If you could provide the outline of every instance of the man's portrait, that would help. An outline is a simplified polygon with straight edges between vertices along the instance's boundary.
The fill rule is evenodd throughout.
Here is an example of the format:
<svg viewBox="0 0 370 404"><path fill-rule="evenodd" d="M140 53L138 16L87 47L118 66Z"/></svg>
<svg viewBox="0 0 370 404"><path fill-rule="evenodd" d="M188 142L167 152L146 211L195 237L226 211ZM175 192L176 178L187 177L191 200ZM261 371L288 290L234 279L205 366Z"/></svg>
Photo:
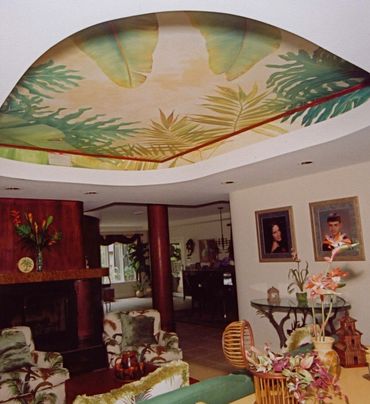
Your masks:
<svg viewBox="0 0 370 404"><path fill-rule="evenodd" d="M255 212L258 238L259 256L261 262L268 261L287 261L291 260L291 255L292 249L295 249L294 243L295 244L293 228L293 217L291 207L286 207L282 208L279 208Z"/></svg>
<svg viewBox="0 0 370 404"><path fill-rule="evenodd" d="M357 197L352 197L333 200L310 203L310 208L314 247L315 257L315 261L320 261L331 255L332 250L345 244L350 245L354 243L360 243L359 248L348 250L336 256L336 260L363 260L363 255L362 236Z"/></svg>

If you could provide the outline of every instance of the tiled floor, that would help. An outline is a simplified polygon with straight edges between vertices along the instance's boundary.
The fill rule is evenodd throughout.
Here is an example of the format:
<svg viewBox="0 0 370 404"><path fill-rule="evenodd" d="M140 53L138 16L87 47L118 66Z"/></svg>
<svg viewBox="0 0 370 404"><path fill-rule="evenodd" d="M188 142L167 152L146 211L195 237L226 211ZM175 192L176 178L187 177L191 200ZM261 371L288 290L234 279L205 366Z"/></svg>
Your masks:
<svg viewBox="0 0 370 404"><path fill-rule="evenodd" d="M178 334L185 361L189 362L191 367L193 365L206 367L218 370L220 374L229 373L235 370L225 359L222 350L222 335L223 329L210 327L201 325L196 325L187 323L177 322L176 325L176 332Z"/></svg>

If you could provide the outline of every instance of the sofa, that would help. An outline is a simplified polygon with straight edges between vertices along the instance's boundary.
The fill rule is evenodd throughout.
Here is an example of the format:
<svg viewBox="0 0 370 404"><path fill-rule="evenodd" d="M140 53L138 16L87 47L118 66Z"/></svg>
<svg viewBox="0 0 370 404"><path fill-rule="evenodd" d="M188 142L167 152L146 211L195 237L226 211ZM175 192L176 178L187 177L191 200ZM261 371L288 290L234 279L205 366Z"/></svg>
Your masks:
<svg viewBox="0 0 370 404"><path fill-rule="evenodd" d="M107 393L91 396L81 395L76 397L73 404L137 404L141 403L150 404L193 404L200 402L211 404L226 404L246 396L254 392L254 387L251 378L244 374L231 374L223 376L218 376L189 385L189 367L187 363L180 360L168 363L163 365L148 375L143 377L138 381L124 385Z"/></svg>
<svg viewBox="0 0 370 404"><path fill-rule="evenodd" d="M89 396L85 395L80 395L75 398L73 404L105 404L103 403L132 404L144 401L156 396L162 395L164 393L172 391L181 387L189 385L189 367L187 363L180 360L164 364L152 372L138 380L124 385L120 388L114 389L106 393Z"/></svg>
<svg viewBox="0 0 370 404"><path fill-rule="evenodd" d="M35 348L30 328L25 326L14 326L16 327L2 329L0 335L0 403L34 403L65 404L65 381L70 378L68 370L63 367L63 359L59 352L44 352L35 350Z"/></svg>
<svg viewBox="0 0 370 404"><path fill-rule="evenodd" d="M161 330L160 313L154 309L147 309L127 312L109 312L104 315L103 328L103 340L106 347L109 367L114 367L116 361L121 355L122 351L133 350L138 352L141 361L150 362L154 364L159 365L175 360L182 360L182 351L179 347L179 340L177 334L173 332L168 332Z"/></svg>

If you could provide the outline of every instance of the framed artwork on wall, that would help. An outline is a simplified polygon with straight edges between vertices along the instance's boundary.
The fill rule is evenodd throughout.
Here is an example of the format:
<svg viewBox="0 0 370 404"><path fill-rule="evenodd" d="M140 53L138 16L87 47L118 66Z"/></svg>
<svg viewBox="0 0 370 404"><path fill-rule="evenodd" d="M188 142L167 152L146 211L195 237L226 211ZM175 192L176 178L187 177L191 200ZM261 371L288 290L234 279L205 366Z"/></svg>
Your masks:
<svg viewBox="0 0 370 404"><path fill-rule="evenodd" d="M259 254L259 258L260 262L268 262L291 261L292 259L291 254L292 250L296 250L295 241L292 206L284 207L258 211L255 212L257 230L257 234Z"/></svg>
<svg viewBox="0 0 370 404"><path fill-rule="evenodd" d="M211 264L215 263L217 259L218 251L217 243L215 239L209 239L207 240L199 240L199 246L200 262L206 264Z"/></svg>
<svg viewBox="0 0 370 404"><path fill-rule="evenodd" d="M323 261L325 257L329 257L333 249L340 245L345 244L360 243L357 248L347 250L344 252L336 255L335 261L365 260L359 209L358 197L348 197L344 198L309 203L310 210L315 261Z"/></svg>

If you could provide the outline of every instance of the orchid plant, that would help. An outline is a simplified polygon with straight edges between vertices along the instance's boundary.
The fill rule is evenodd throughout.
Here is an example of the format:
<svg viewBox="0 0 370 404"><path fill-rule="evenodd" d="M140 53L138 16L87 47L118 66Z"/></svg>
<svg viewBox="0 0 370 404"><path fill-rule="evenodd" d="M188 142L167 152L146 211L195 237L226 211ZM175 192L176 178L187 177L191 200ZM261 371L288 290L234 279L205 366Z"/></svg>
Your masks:
<svg viewBox="0 0 370 404"><path fill-rule="evenodd" d="M312 275L308 279L305 287L309 292L309 296L312 300L312 314L314 325L313 329L314 331L314 338L319 341L324 341L325 337L325 330L328 322L332 314L333 302L332 295L339 295L337 289L346 285L342 282L342 278L347 276L347 273L343 271L338 267L331 269L331 266L335 256L343 251L357 247L360 243L355 243L353 244L344 244L339 246L332 250L330 257L324 257L329 267L327 271L322 273ZM316 298L319 298L321 306L321 323L316 327L316 322L315 309L314 307ZM325 311L325 297L329 297L329 307L326 313Z"/></svg>
<svg viewBox="0 0 370 404"><path fill-rule="evenodd" d="M288 278L293 279L293 281L289 284L287 289L288 293L292 293L296 287L300 292L304 292L304 287L309 275L308 267L308 263L306 260L304 266L301 266L301 261L298 257L297 253L293 250L291 255L293 262L297 264L295 268L290 268L288 274Z"/></svg>
<svg viewBox="0 0 370 404"><path fill-rule="evenodd" d="M331 399L335 396L340 398L344 397L345 401L348 402L347 397L342 393L336 377L330 374L327 369L318 358L317 353L313 351L293 356L289 353L280 354L276 354L272 352L269 345L265 344L264 353L252 346L251 352L246 352L247 359L251 369L257 372L268 373L266 372L280 373L286 377L287 387L290 393L292 393L299 403L306 403L307 399L312 398L316 400L315 402L328 402L325 400Z"/></svg>

